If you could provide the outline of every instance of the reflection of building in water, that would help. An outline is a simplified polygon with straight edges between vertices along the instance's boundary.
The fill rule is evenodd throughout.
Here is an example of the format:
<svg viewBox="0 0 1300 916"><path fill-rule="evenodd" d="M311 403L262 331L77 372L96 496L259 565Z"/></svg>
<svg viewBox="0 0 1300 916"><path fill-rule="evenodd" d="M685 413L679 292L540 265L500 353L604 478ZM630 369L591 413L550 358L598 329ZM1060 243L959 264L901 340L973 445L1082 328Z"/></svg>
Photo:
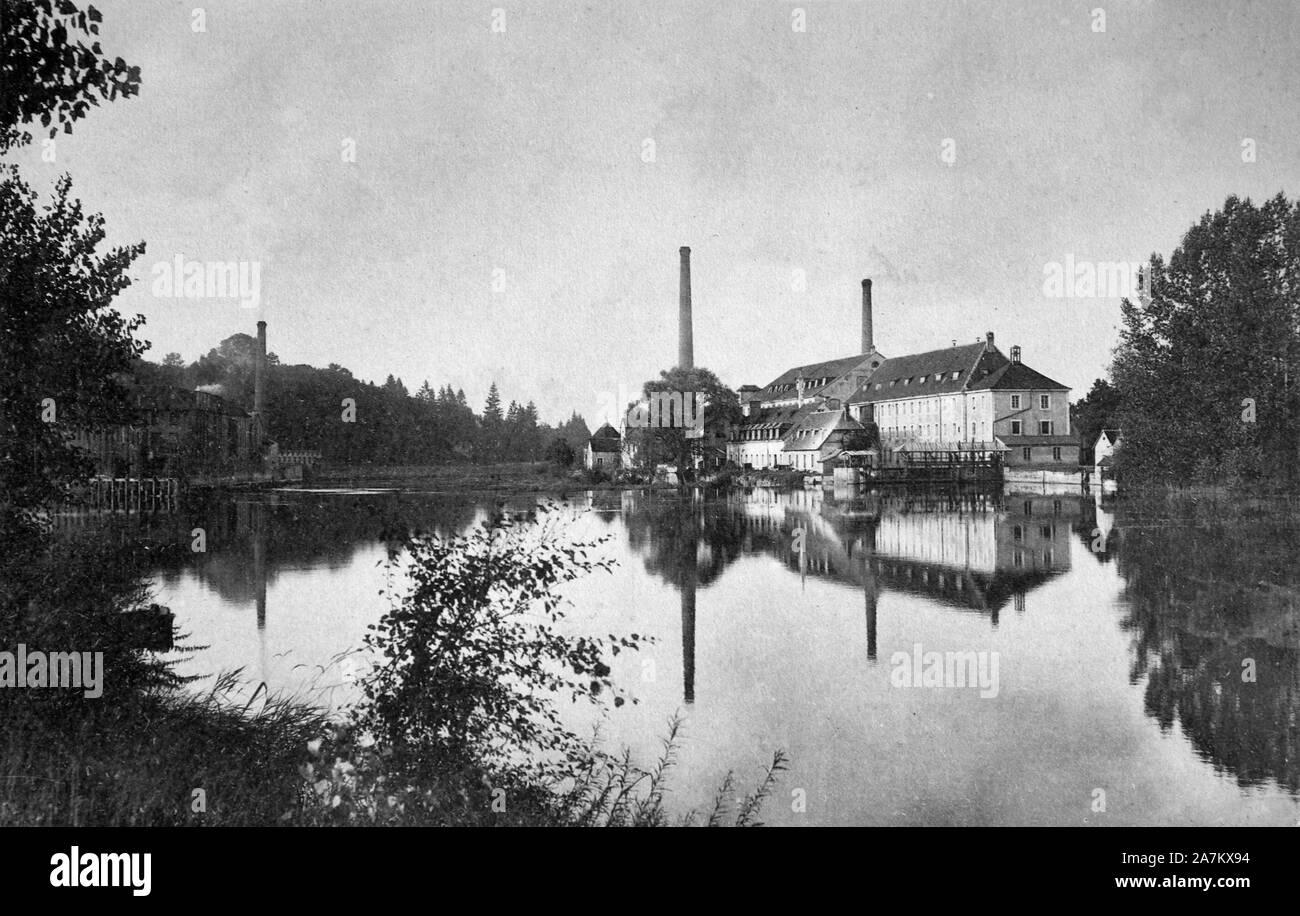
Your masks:
<svg viewBox="0 0 1300 916"><path fill-rule="evenodd" d="M1024 595L1070 568L1070 540L1084 510L1079 498L1042 496L1006 498L989 494L870 495L838 500L817 489L780 493L759 489L719 504L701 505L698 500L667 497L625 497L623 504L631 547L642 555L646 568L679 589L681 608L684 700L695 701L695 628L700 618L697 613L698 594L721 575L742 554L771 554L798 575L833 580L862 590L867 657L876 660L878 604L882 593L893 591L920 595L946 606L986 614L996 626L1001 608L1014 601L1017 612L1025 610Z"/></svg>
<svg viewBox="0 0 1300 916"><path fill-rule="evenodd" d="M816 490L793 493L787 501L773 503L770 493L747 498L742 515L749 527L754 548L775 554L800 573L848 582L865 589L883 589L923 594L949 606L972 609L987 613L996 624L999 610L1014 599L1020 611L1025 593L1070 568L1070 536L1083 508L1076 497L1017 497L1005 499L986 494L941 494L897 496L872 496L846 501L827 498ZM803 529L803 537L796 541L795 529ZM802 557L797 551L796 544L803 543Z"/></svg>

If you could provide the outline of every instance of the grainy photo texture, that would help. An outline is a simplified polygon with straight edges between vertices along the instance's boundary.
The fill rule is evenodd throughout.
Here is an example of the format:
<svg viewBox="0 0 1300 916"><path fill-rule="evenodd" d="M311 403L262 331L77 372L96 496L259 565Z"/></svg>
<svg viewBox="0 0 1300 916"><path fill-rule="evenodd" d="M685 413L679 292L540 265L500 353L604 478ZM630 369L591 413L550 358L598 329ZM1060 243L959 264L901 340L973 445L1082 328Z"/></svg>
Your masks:
<svg viewBox="0 0 1300 916"><path fill-rule="evenodd" d="M1300 9L1293 2L748 0L484 0L0 0L0 826L104 826L1294 826L1300 819L1300 59ZM50 863L53 887L113 884L149 894L150 861L76 846Z"/></svg>

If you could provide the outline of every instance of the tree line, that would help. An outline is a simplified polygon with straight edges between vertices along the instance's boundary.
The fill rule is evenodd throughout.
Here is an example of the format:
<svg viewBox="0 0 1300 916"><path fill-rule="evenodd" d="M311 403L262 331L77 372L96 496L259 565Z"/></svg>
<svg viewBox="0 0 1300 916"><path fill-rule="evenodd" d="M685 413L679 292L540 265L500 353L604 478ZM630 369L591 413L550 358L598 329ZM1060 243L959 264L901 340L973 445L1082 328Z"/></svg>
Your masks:
<svg viewBox="0 0 1300 916"><path fill-rule="evenodd" d="M469 406L464 392L445 384L435 390L426 379L413 395L401 379L390 374L382 384L357 379L348 369L333 362L323 369L306 364L284 365L275 353L268 353L266 391L267 435L284 451L319 451L326 462L392 464L419 464L467 461L488 463L542 461L554 456L558 439L575 455L584 448L590 433L584 419L575 413L555 427L540 420L535 403L511 401L504 409L496 382L491 385L483 410L478 414ZM173 387L214 392L243 410L252 410L256 339L242 332L228 338L194 362L186 364L179 354L169 353L160 365L139 359L134 373L144 390Z"/></svg>

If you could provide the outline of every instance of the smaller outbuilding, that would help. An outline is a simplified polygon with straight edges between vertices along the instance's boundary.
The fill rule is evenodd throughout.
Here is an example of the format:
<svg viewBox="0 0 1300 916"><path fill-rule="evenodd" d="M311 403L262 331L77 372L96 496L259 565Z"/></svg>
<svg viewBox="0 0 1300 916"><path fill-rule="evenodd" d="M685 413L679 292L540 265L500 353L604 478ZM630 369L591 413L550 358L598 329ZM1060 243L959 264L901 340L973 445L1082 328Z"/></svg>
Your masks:
<svg viewBox="0 0 1300 916"><path fill-rule="evenodd" d="M591 436L584 454L584 467L593 470L600 470L611 473L621 467L622 449L622 438L619 432L606 422Z"/></svg>

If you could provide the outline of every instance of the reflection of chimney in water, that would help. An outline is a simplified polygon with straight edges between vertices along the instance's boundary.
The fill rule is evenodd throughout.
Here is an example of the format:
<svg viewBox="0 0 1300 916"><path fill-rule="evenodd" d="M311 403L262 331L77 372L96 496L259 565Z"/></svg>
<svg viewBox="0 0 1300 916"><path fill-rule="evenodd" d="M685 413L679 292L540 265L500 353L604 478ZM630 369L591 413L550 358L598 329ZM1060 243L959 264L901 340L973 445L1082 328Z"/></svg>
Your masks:
<svg viewBox="0 0 1300 916"><path fill-rule="evenodd" d="M257 627L260 633L265 630L266 614L266 593L267 583L265 506L254 504L251 508L252 514L252 537L251 541L253 560L253 571L257 610Z"/></svg>
<svg viewBox="0 0 1300 916"><path fill-rule="evenodd" d="M694 549L691 549L691 557L683 574L680 601L682 625L683 687L684 702L692 705L694 701L695 675L695 619L697 574Z"/></svg>
<svg viewBox="0 0 1300 916"><path fill-rule="evenodd" d="M869 661L875 661L877 657L877 621L878 589L875 577L875 573L869 561L865 565L866 577L865 594L867 638L867 653Z"/></svg>

